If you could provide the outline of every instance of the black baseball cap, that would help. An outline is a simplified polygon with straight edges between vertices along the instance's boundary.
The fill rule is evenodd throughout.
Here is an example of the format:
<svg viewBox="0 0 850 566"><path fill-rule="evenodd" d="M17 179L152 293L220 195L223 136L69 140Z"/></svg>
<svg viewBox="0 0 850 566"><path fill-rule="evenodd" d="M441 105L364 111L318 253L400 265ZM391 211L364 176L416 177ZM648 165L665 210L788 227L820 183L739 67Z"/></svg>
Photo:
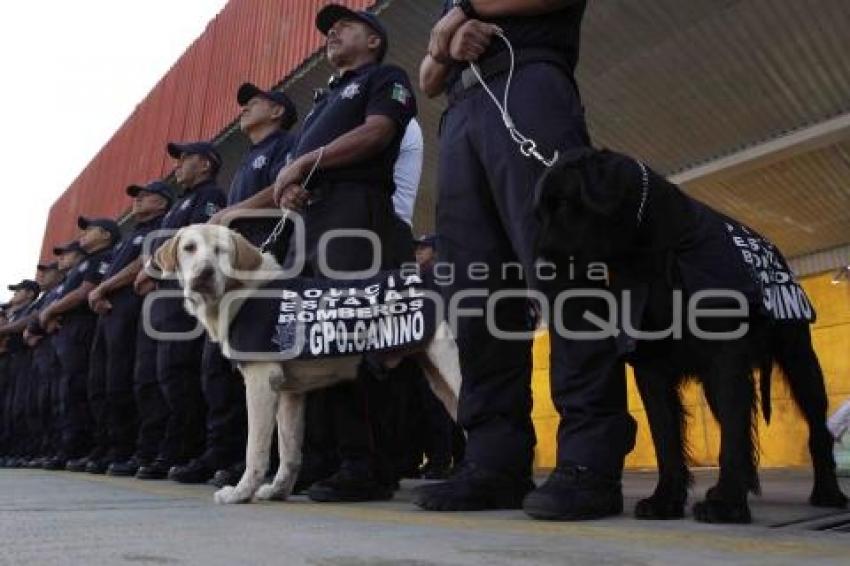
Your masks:
<svg viewBox="0 0 850 566"><path fill-rule="evenodd" d="M252 83L246 82L241 85L237 92L237 101L240 106L244 106L252 99L258 95L283 107L285 111L285 115L282 121L282 128L288 130L297 122L298 116L296 107L294 103L284 92L271 90L267 91L261 89Z"/></svg>
<svg viewBox="0 0 850 566"><path fill-rule="evenodd" d="M40 293L41 289L37 282L32 280L26 279L15 285L9 285L8 290L15 292L22 290L30 290L36 294Z"/></svg>
<svg viewBox="0 0 850 566"><path fill-rule="evenodd" d="M167 151L170 156L175 159L179 159L184 155L200 155L205 157L212 163L214 172L218 171L222 164L222 158L211 142L199 142L177 143L173 142L167 144Z"/></svg>
<svg viewBox="0 0 850 566"><path fill-rule="evenodd" d="M114 220L107 218L88 218L81 215L78 219L78 227L82 230L86 230L92 227L98 227L107 231L110 235L111 241L113 244L117 242L121 239L121 235L119 226Z"/></svg>
<svg viewBox="0 0 850 566"><path fill-rule="evenodd" d="M87 255L84 249L80 245L78 241L73 241L66 244L57 246L53 248L54 255L59 256L69 252L77 252L82 254Z"/></svg>
<svg viewBox="0 0 850 566"><path fill-rule="evenodd" d="M176 194L173 188L167 183L160 181L154 181L144 186L138 185L131 185L126 188L126 194L132 197L136 197L140 192L145 192L161 196L167 200L170 207L176 199Z"/></svg>
<svg viewBox="0 0 850 566"><path fill-rule="evenodd" d="M322 34L327 35L332 26L339 21L344 19L360 21L368 26L380 37L382 41L378 56L378 62L383 60L389 47L387 30L375 14L367 11L356 11L338 4L329 4L320 10L316 17L316 26Z"/></svg>
<svg viewBox="0 0 850 566"><path fill-rule="evenodd" d="M40 263L36 266L38 271L49 271L58 269L58 262L54 261L47 263Z"/></svg>

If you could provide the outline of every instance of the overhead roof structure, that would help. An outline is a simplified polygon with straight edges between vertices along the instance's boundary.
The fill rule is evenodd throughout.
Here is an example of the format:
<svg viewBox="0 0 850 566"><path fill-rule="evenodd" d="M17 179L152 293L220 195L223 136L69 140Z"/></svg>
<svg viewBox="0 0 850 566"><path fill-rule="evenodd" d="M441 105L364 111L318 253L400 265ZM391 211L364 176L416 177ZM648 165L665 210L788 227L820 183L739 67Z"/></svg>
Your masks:
<svg viewBox="0 0 850 566"><path fill-rule="evenodd" d="M678 182L693 196L744 222L773 239L802 272L830 270L850 258L850 57L850 3L845 0L641 0L590 1L584 28L578 78L594 143L639 157ZM238 13L242 23L218 38L245 59L270 57L275 63L231 67L226 74L208 65L207 90L216 94L203 107L217 110L198 128L178 132L218 133L224 153L236 157L245 143L233 129L235 110L228 112L217 98L228 97L240 80L256 80L254 73L262 70L260 84L282 83L306 114L314 88L324 86L331 71L317 52L322 40L312 29L312 15L322 1L299 0L284 3L261 0L231 0L216 22ZM402 65L414 77L431 29L440 12L441 0L383 0L374 6L388 27L391 43L388 61ZM432 229L438 147L436 132L444 105L443 99L427 100L419 94L420 119L426 136L426 163L415 223L420 230ZM187 66L184 60L206 41L203 35L174 67L179 70ZM79 189L78 197L118 188ZM282 13L280 4L298 6L293 13ZM515 84L514 89L534 89L534 85ZM150 112L144 120L162 119ZM55 208L52 217L69 212ZM365 6L373 3L362 1L347 4ZM180 79L165 77L164 84Z"/></svg>

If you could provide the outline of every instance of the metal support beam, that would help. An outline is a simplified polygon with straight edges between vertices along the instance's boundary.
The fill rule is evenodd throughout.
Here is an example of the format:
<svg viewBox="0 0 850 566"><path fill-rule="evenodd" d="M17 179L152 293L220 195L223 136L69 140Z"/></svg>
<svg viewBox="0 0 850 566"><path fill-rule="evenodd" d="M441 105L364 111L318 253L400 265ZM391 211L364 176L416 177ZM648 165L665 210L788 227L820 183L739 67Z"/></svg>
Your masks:
<svg viewBox="0 0 850 566"><path fill-rule="evenodd" d="M672 176L671 181L681 186L697 181L719 180L764 167L791 157L825 147L850 138L850 112L828 120L772 139L737 152L682 171Z"/></svg>

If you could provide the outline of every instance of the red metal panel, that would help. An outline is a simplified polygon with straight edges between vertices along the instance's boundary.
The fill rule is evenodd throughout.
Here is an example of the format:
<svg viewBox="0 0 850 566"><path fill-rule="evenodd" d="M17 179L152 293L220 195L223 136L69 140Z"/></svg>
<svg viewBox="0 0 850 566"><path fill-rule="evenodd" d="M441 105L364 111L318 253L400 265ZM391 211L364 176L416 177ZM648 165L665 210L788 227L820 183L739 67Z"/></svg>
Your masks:
<svg viewBox="0 0 850 566"><path fill-rule="evenodd" d="M54 245L68 241L77 235L76 217L81 214L91 214L117 216L125 210L128 203L123 189L129 184L149 181L170 172L172 165L165 153L165 144L172 139L197 139L214 137L236 117L235 91L241 82L248 80L267 88L281 81L322 44L322 38L314 26L315 13L329 0L231 0L151 91L51 208L42 247L42 259L49 258ZM373 5L375 0L343 0L343 4L359 9Z"/></svg>

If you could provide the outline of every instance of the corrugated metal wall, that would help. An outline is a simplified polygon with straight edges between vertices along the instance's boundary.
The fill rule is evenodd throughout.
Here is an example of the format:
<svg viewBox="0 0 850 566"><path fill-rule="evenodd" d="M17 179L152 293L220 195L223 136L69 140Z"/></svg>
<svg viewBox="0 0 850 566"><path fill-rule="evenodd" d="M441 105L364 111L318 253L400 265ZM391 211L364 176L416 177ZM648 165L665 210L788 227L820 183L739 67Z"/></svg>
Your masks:
<svg viewBox="0 0 850 566"><path fill-rule="evenodd" d="M322 36L314 27L315 13L329 0L231 0L153 89L51 208L42 248L42 258L48 258L53 245L72 239L77 232L75 221L78 214L117 216L129 205L123 189L129 184L143 182L168 175L172 165L165 152L167 141L209 138L216 136L236 117L235 91L242 82L249 80L263 87L275 85L295 69L322 44ZM344 5L360 8L371 6L375 0L340 0Z"/></svg>

